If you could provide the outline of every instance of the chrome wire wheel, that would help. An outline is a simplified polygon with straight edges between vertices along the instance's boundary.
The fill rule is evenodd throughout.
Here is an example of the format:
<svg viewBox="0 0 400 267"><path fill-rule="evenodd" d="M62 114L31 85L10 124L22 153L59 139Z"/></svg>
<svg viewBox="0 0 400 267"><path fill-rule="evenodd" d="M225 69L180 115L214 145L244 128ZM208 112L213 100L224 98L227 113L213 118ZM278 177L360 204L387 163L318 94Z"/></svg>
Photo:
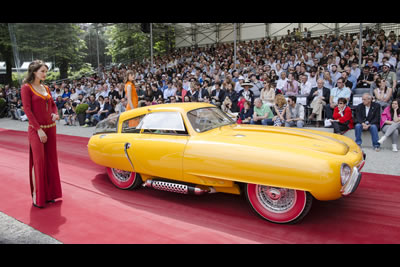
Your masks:
<svg viewBox="0 0 400 267"><path fill-rule="evenodd" d="M117 180L123 183L129 180L131 176L131 172L127 171L125 171L117 169L111 168L113 175Z"/></svg>
<svg viewBox="0 0 400 267"><path fill-rule="evenodd" d="M268 186L263 185L247 184L245 190L246 198L255 212L262 218L271 222L282 224L291 223L295 223L301 220L307 214L311 207L312 201L312 195L308 192L292 189Z"/></svg>
<svg viewBox="0 0 400 267"><path fill-rule="evenodd" d="M292 208L296 202L296 195L295 190L291 189L282 188L267 186L260 185L256 185L257 198L262 206L272 212L281 213L286 212Z"/></svg>
<svg viewBox="0 0 400 267"><path fill-rule="evenodd" d="M108 168L107 166L106 170L110 180L117 188L127 190L138 188L142 183L141 175L135 172L126 171L113 168Z"/></svg>

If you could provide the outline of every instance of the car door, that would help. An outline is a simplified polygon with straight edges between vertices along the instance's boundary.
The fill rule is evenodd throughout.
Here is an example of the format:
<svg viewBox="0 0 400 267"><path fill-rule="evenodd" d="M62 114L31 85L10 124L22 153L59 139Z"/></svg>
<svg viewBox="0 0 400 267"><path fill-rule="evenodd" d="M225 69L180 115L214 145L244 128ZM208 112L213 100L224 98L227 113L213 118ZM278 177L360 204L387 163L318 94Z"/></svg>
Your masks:
<svg viewBox="0 0 400 267"><path fill-rule="evenodd" d="M180 112L168 111L170 112L154 112L144 115L140 120L132 134L130 146L127 150L129 156L134 166L136 172L153 176L174 179L181 179L183 174L182 167L182 163L183 153L189 137L184 124ZM132 123L128 121L123 124L122 132L124 132L124 125L132 127Z"/></svg>

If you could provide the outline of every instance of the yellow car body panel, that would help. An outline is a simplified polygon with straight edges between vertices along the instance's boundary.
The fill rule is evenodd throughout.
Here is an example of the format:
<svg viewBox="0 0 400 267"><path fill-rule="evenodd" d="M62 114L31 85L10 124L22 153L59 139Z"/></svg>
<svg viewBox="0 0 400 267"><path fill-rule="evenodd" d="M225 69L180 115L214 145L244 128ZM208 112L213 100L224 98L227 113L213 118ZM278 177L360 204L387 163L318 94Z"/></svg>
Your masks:
<svg viewBox="0 0 400 267"><path fill-rule="evenodd" d="M336 134L306 129L234 124L219 127L203 132L197 132L192 126L187 115L191 110L215 106L202 103L180 103L160 105L139 108L122 113L119 117L117 133L96 134L89 139L88 149L90 157L95 163L108 167L129 171L135 171L141 174L143 181L153 177L166 178L184 182L213 187L216 191L237 194L241 193L236 183L247 183L265 185L308 191L318 200L334 200L342 196L340 191L342 187L340 176L340 170L343 163L348 164L352 169L363 161L363 154L360 148L350 138ZM186 135L160 134L139 132L135 133L121 133L122 125L125 121L148 113L161 111L172 111L180 113L187 131ZM124 150L125 143L130 143L132 147L126 151L135 169L133 169Z"/></svg>

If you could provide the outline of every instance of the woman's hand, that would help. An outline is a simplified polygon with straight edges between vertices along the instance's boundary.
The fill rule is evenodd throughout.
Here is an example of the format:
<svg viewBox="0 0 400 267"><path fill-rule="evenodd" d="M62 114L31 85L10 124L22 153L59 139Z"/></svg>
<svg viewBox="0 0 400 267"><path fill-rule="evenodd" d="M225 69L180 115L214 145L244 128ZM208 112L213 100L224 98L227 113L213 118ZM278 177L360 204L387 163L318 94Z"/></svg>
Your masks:
<svg viewBox="0 0 400 267"><path fill-rule="evenodd" d="M47 141L47 136L45 132L41 129L40 129L37 131L38 133L39 138L42 143L46 143Z"/></svg>
<svg viewBox="0 0 400 267"><path fill-rule="evenodd" d="M52 118L52 122L53 121L59 120L59 115L54 113L51 114Z"/></svg>

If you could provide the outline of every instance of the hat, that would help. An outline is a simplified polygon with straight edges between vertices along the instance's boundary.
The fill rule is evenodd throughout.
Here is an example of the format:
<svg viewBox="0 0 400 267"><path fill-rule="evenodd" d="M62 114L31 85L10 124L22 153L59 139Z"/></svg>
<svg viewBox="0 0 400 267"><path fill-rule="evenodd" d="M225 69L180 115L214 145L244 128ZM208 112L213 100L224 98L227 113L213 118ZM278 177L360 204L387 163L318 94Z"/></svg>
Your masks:
<svg viewBox="0 0 400 267"><path fill-rule="evenodd" d="M239 76L239 78L237 79L241 80L245 80L243 76Z"/></svg>
<svg viewBox="0 0 400 267"><path fill-rule="evenodd" d="M247 77L241 85L242 87L246 86L250 86L251 89L253 86L253 85Z"/></svg>
<svg viewBox="0 0 400 267"><path fill-rule="evenodd" d="M391 68L391 64L387 62L386 63L385 62L383 66L388 66L386 67Z"/></svg>

